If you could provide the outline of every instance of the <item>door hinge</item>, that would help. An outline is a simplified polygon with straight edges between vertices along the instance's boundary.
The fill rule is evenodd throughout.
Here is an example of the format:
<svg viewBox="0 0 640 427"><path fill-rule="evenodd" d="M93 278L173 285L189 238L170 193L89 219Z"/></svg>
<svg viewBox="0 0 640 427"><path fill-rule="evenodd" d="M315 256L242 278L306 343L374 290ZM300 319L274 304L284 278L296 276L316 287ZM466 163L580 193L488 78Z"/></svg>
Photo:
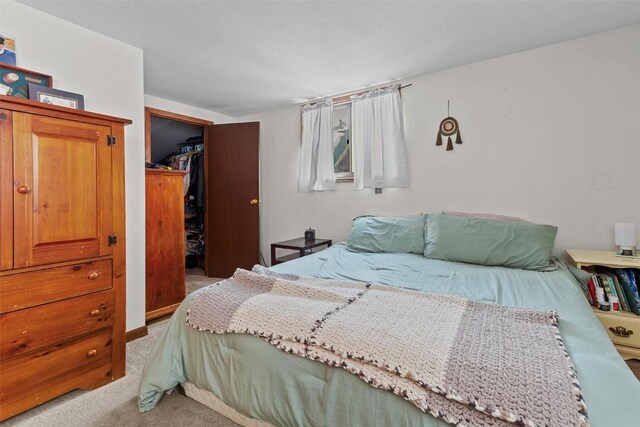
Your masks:
<svg viewBox="0 0 640 427"><path fill-rule="evenodd" d="M116 145L116 137L112 135L107 135L107 145L112 147Z"/></svg>
<svg viewBox="0 0 640 427"><path fill-rule="evenodd" d="M114 246L117 244L118 240L118 239L117 235L109 235L108 238L108 245L110 246Z"/></svg>

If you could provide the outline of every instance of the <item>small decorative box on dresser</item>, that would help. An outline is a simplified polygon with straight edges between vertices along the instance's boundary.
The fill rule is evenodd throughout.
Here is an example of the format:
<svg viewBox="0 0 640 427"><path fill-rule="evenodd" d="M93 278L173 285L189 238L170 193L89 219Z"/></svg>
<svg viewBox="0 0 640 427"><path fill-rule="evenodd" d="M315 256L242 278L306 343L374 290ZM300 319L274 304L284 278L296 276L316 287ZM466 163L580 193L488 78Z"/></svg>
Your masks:
<svg viewBox="0 0 640 427"><path fill-rule="evenodd" d="M640 360L640 316L630 312L622 311L604 311L594 308L595 313L603 325L613 343L618 351L625 360L630 359L636 359ZM571 262L578 268L589 270L596 267L605 267L617 269L640 269L640 259L619 257L612 251L604 251L582 250L570 249L566 251Z"/></svg>
<svg viewBox="0 0 640 427"><path fill-rule="evenodd" d="M129 120L0 95L0 420L4 420L76 388L93 389L123 376L125 372L125 297L124 126Z"/></svg>

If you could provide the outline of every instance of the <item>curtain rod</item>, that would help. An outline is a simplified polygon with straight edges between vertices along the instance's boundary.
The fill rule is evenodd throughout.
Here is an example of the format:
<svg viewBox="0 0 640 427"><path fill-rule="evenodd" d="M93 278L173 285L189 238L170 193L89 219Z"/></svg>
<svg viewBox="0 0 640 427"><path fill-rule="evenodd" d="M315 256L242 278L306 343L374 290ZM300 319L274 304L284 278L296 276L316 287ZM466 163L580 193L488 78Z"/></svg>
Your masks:
<svg viewBox="0 0 640 427"><path fill-rule="evenodd" d="M302 105L308 104L311 105L317 102L327 99L332 99L334 105L339 104L347 103L351 101L350 97L354 95L359 96L364 94L372 90L380 89L392 86L398 83L391 83L389 84L381 85L342 94L320 98L315 100L305 102ZM400 85L399 90L412 86L412 83L404 85Z"/></svg>

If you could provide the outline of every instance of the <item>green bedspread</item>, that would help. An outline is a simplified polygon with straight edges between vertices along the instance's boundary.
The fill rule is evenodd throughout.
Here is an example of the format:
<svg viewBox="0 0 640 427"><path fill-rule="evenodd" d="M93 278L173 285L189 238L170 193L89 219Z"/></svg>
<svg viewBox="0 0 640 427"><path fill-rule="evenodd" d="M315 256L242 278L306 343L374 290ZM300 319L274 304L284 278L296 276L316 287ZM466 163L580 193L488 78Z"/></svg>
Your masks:
<svg viewBox="0 0 640 427"><path fill-rule="evenodd" d="M151 410L158 403L163 393L180 383L188 381L200 388L210 390L223 401L247 416L283 426L441 426L447 425L391 393L373 388L346 371L282 352L258 338L248 335L217 335L192 329L185 324L186 311L194 293L186 298L159 339L145 366L139 390L139 407L141 411ZM592 426L640 426L640 384L617 353L582 294L578 283L564 266L553 272L538 272L496 267L488 267L426 259L420 255L401 253L374 254L349 252L344 245L336 245L319 253L273 267L277 271L323 278L339 278L396 285L432 292L456 295L472 299L508 305L557 310L560 318L559 329L577 371Z"/></svg>

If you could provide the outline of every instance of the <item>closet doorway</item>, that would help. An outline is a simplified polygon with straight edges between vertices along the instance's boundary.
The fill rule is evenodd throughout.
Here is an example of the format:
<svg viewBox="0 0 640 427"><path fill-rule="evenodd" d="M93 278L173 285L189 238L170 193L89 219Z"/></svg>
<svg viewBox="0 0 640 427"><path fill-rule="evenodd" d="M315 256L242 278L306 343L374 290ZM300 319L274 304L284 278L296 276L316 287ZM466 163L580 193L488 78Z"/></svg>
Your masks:
<svg viewBox="0 0 640 427"><path fill-rule="evenodd" d="M145 107L145 145L147 162L171 167L184 173L147 169L147 204L153 192L168 192L171 186L155 185L149 189L149 175L179 175L184 176L183 195L169 199L167 194L156 195L155 203L181 203L184 214L184 231L177 242L173 232L167 232L170 223L176 223L176 214L171 218L160 218L162 212L147 209L147 320L172 312L184 297L184 273L186 266L202 270L187 270L192 274L203 274L210 277L226 278L232 275L236 268L250 268L259 262L259 122L215 125L210 121L166 111ZM181 246L184 254L182 262L167 248ZM181 270L182 278L162 279L171 276L168 270ZM174 210L178 215L183 212Z"/></svg>

